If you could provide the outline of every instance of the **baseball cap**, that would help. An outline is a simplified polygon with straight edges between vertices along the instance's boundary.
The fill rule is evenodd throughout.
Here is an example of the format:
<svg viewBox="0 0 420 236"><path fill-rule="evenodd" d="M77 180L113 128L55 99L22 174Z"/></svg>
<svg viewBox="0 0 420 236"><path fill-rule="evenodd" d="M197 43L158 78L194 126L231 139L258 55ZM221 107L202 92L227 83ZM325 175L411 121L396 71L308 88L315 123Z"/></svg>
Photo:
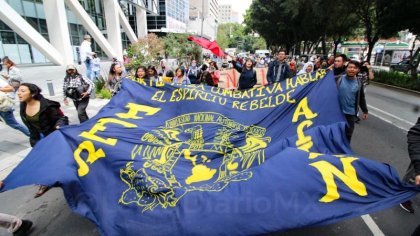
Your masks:
<svg viewBox="0 0 420 236"><path fill-rule="evenodd" d="M68 66L67 64L66 71L71 69L76 70L76 68L73 64L69 64Z"/></svg>
<svg viewBox="0 0 420 236"><path fill-rule="evenodd" d="M87 34L84 36L84 39L91 39L91 36Z"/></svg>

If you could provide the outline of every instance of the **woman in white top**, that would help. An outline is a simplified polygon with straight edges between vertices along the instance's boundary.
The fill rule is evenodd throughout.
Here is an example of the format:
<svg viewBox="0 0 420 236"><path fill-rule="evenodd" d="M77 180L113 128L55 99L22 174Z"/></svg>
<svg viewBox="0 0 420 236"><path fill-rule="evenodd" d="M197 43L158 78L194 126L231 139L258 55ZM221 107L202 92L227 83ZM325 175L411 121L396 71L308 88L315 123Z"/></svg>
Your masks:
<svg viewBox="0 0 420 236"><path fill-rule="evenodd" d="M305 63L303 67L297 74L298 75L304 74L307 73L312 73L314 69L314 66L312 62L308 62L306 63Z"/></svg>
<svg viewBox="0 0 420 236"><path fill-rule="evenodd" d="M23 125L18 123L16 120L13 111L15 110L12 108L2 111L0 111L0 118L9 126L20 131L24 134L29 137L30 135L29 130ZM13 98L14 100L14 95L15 91L13 87L6 82L5 80L1 79L0 80L0 92L2 92L1 96L9 96Z"/></svg>
<svg viewBox="0 0 420 236"><path fill-rule="evenodd" d="M19 88L20 84L22 81L22 76L20 70L17 68L15 63L11 60L7 58L8 59L3 59L3 62L7 69L8 73L6 74L1 74L3 78L7 80L9 84L13 87L15 91Z"/></svg>

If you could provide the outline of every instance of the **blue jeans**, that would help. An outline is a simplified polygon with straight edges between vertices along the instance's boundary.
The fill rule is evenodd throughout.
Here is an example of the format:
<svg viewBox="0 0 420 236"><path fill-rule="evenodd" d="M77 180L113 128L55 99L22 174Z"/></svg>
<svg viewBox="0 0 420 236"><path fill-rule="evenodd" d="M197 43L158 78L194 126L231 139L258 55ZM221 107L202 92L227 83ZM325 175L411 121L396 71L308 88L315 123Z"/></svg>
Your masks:
<svg viewBox="0 0 420 236"><path fill-rule="evenodd" d="M18 123L15 118L13 112L13 110L5 112L0 112L0 117L2 117L8 126L9 126L20 131L29 137L30 135L30 134L29 130L25 126Z"/></svg>
<svg viewBox="0 0 420 236"><path fill-rule="evenodd" d="M92 82L96 83L100 75L100 71L93 71L92 74Z"/></svg>
<svg viewBox="0 0 420 236"><path fill-rule="evenodd" d="M84 64L85 62L86 70L86 75L89 80L93 79L92 78L92 64L91 62L87 63L85 60Z"/></svg>

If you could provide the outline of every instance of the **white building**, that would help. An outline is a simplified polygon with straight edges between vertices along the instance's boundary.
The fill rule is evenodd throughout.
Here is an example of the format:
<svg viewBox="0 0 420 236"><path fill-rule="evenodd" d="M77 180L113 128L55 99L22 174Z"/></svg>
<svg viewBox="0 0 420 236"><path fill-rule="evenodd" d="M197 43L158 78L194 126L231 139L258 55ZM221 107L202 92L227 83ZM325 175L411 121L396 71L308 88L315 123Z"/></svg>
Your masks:
<svg viewBox="0 0 420 236"><path fill-rule="evenodd" d="M240 14L232 9L232 5L228 4L223 4L219 6L219 15L220 23L241 23L240 20Z"/></svg>
<svg viewBox="0 0 420 236"><path fill-rule="evenodd" d="M188 31L189 33L197 35L202 36L209 39L215 39L217 35L217 28L219 20L219 7L218 0L190 0L189 16Z"/></svg>
<svg viewBox="0 0 420 236"><path fill-rule="evenodd" d="M146 20L146 12L153 15L158 13L157 0L26 0L0 0L0 57L8 56L18 64L43 63L51 63L62 65L77 62L78 58L77 50L83 40L83 35L88 34L93 38L93 50L97 52L99 56L111 58L116 57L122 60L122 52L129 42L136 42L138 38L145 37L147 33Z"/></svg>

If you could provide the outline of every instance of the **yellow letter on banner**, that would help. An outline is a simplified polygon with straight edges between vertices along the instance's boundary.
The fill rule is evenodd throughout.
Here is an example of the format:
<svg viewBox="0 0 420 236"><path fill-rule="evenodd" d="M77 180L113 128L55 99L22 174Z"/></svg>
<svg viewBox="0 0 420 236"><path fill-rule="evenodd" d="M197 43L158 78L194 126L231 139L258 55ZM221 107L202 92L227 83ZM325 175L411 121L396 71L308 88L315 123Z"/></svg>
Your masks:
<svg viewBox="0 0 420 236"><path fill-rule="evenodd" d="M99 150L95 151L95 147L91 141L83 141L78 147L75 151L74 154L74 158L79 167L78 170L78 174L81 178L82 177L89 173L89 167L87 163L92 164L98 160L99 159L105 157L105 152L101 149L97 149ZM86 162L84 161L80 155L84 150L87 151L88 155Z"/></svg>
<svg viewBox="0 0 420 236"><path fill-rule="evenodd" d="M115 139L109 138L105 139L96 135L97 130L98 131L105 131L107 127L106 128L105 124L110 123L119 124L127 128L135 128L138 126L137 125L113 118L102 118L88 131L90 132L82 132L79 136L92 140L103 143L108 145L113 146L117 143L117 139Z"/></svg>
<svg viewBox="0 0 420 236"><path fill-rule="evenodd" d="M310 165L315 167L321 174L326 186L327 192L319 201L328 203L340 198L334 178L334 176L338 178L346 184L350 189L356 193L361 196L366 196L367 194L366 186L358 180L356 171L351 163L359 158L340 158L343 165L344 173L331 164L326 161L320 161L310 164Z"/></svg>
<svg viewBox="0 0 420 236"><path fill-rule="evenodd" d="M306 96L304 99L302 99L295 111L293 117L292 122L296 123L298 120L299 116L304 115L307 121L308 120L315 118L318 114L312 112L308 105L308 100Z"/></svg>
<svg viewBox="0 0 420 236"><path fill-rule="evenodd" d="M128 112L126 113L117 113L116 116L120 117L118 118L129 119L143 119L143 117L139 116L136 115L140 112L146 113L147 116L149 116L153 115L159 111L161 109L148 106L136 104L134 103L127 103L129 104L125 107L129 108Z"/></svg>
<svg viewBox="0 0 420 236"><path fill-rule="evenodd" d="M297 130L298 138L296 142L296 146L300 149L309 152L310 148L313 146L312 137L310 136L306 136L303 129L306 127L309 127L314 123L310 120L305 120L298 125Z"/></svg>

